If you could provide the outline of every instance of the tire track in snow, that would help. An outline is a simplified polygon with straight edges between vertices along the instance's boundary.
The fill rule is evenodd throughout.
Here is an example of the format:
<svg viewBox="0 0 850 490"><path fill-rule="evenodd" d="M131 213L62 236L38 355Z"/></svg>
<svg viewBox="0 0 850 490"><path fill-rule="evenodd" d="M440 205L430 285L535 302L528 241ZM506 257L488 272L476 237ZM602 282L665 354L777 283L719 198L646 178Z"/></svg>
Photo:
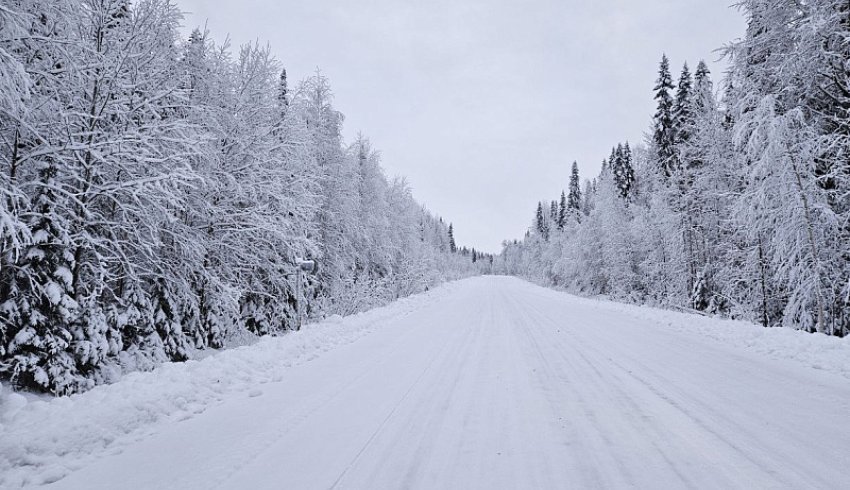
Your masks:
<svg viewBox="0 0 850 490"><path fill-rule="evenodd" d="M740 475L747 473L751 479L753 469L762 472L762 485L800 488L816 482L818 487L829 488L827 481L816 471L802 473L797 469L792 456L785 453L789 446L764 444L750 430L753 421L738 423L734 418L735 413L719 404L717 399L707 401L694 396L693 391L699 388L699 380L693 379L685 386L647 366L648 359L636 357L624 348L624 340L599 327L591 329L592 341L588 341L582 334L589 331L585 328L571 328L573 343L562 342L560 352L565 353L569 351L594 369L595 373L617 395L608 398L625 401L628 405L626 413L643 413L648 394L650 402L654 396L655 404L662 403L673 409L702 432L728 448L749 464L748 469L734 459L709 470L717 475L727 472L727 482L724 486L750 486L752 481L743 484ZM540 324L560 325L559 318L553 318L552 311L563 310L563 303L549 297L548 301L526 302ZM653 443L686 484L694 485L683 471L676 469L670 458L682 459L680 453L669 454L659 446L659 441L673 442L681 438L679 434L669 432L654 424L647 426L657 438ZM668 416L657 421L668 423L676 417L668 412ZM557 307L546 311L542 309L546 302ZM646 329L638 320L633 329ZM642 394L634 390L640 386L647 392ZM728 472L730 468L736 470L737 478ZM776 463L784 458L787 464ZM601 345L610 350L602 352ZM776 459L777 454L786 456ZM563 354L566 361L570 356ZM625 391L628 386L632 392Z"/></svg>
<svg viewBox="0 0 850 490"><path fill-rule="evenodd" d="M345 477L349 472L357 463L373 442L384 429L402 405L419 385L429 372L431 372L438 361L444 359L448 350L452 347L456 349L460 346L468 345L468 341L458 343L446 342L442 350L436 355L432 357L430 361L410 385L379 424L345 468L336 479L330 488L337 488L342 484ZM466 337L471 336L468 331Z"/></svg>

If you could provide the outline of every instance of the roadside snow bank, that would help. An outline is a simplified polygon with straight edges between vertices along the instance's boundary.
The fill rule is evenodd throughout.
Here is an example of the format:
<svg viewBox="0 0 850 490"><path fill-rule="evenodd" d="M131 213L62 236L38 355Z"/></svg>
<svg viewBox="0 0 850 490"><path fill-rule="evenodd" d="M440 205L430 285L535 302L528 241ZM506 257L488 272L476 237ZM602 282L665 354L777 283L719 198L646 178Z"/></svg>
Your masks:
<svg viewBox="0 0 850 490"><path fill-rule="evenodd" d="M0 386L0 489L13 488L50 483L59 479L107 451L120 451L121 447L155 433L159 423L191 418L234 393L255 391L258 385L281 380L289 367L309 361L338 346L354 342L361 337L435 301L440 297L451 294L455 287L450 283L426 293L402 299L384 307L343 318L337 316L281 337L263 338L253 345L226 350L200 360L165 364L150 372L135 372L110 385L102 385L82 394L29 402L6 387Z"/></svg>
<svg viewBox="0 0 850 490"><path fill-rule="evenodd" d="M581 297L569 293L551 289L545 289L552 295L568 295L585 304L597 309L619 313L648 322L661 328L666 328L685 333L695 333L733 347L741 348L777 359L793 360L812 368L827 371L850 379L850 338L840 338L819 334L813 334L788 328L765 328L750 322L686 313L646 306L615 302L602 299Z"/></svg>
<svg viewBox="0 0 850 490"><path fill-rule="evenodd" d="M820 334L813 334L789 328L766 328L749 322L702 316L645 307L631 307L629 312L644 319L660 322L678 331L687 332L695 332L702 336L716 340L724 344L744 348L777 359L790 359L812 368L826 371L850 378L850 338L841 338Z"/></svg>

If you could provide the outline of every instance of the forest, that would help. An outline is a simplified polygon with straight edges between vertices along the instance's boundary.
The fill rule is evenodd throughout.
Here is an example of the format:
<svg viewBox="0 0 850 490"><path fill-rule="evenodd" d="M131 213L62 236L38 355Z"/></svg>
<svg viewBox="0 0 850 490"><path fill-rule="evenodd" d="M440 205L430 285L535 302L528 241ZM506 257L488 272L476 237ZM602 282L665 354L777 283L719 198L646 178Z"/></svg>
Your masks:
<svg viewBox="0 0 850 490"><path fill-rule="evenodd" d="M654 96L658 106L644 143L617 143L604 161L601 174L581 184L576 163L567 190L557 199L540 201L525 239L507 242L495 270L587 295L602 295L618 300L749 320L767 327L781 326L838 336L850 334L850 70L850 4L842 0L808 0L801 2L746 0L736 4L748 21L745 35L721 49L730 67L717 88L705 63L700 62L693 73L685 63L676 83L667 56L661 60Z"/></svg>
<svg viewBox="0 0 850 490"><path fill-rule="evenodd" d="M358 312L489 268L493 258L455 245L452 226L416 203L405 180L385 177L378 153L362 135L349 144L342 138L343 115L335 109L329 81L318 71L290 87L284 67L259 43L235 48L215 44L207 31L181 35L182 13L171 0L6 0L0 8L0 379L20 389L61 395L84 391L133 370L148 370L163 362L191 360L200 350L238 345L255 336L283 333L296 327L299 307L311 317ZM317 275L300 274L298 263L307 258L319 263Z"/></svg>
<svg viewBox="0 0 850 490"><path fill-rule="evenodd" d="M644 141L615 143L598 176L582 179L577 162L561 196L550 196L536 205L525 239L507 241L498 257L457 245L452 225L416 202L407 181L385 176L379 153L364 135L346 143L329 81L320 70L293 84L269 46L216 44L208 32L196 29L186 37L180 8L170 0L8 0L0 5L0 380L19 389L63 395L84 391L129 372L196 358L205 350L241 345L263 335L280 335L298 327L300 311L312 319L360 312L433 287L442 282L485 273L514 275L572 292L843 337L850 332L850 6L839 0L792 2L745 0L737 5L749 22L745 34L720 50L730 66L716 84L704 61L675 71L663 55L654 92L657 108ZM303 274L298 264L307 258L320 264L316 274Z"/></svg>

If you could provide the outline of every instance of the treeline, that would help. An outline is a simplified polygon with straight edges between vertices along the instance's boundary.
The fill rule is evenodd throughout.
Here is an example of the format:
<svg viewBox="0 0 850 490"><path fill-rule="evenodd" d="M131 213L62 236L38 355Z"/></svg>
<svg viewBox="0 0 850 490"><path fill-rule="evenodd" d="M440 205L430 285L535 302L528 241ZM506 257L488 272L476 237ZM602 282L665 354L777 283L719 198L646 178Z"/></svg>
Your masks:
<svg viewBox="0 0 850 490"><path fill-rule="evenodd" d="M700 62L693 76L686 64L675 86L667 58L663 58L655 91L657 111L645 146L617 145L598 176L580 189L575 168L568 196L550 204L540 203L528 236L521 242L507 243L497 265L498 271L530 277L582 293L607 295L621 300L689 309L756 321L767 327L784 326L844 337L850 330L850 56L850 3L842 0L791 2L746 0L738 4L749 20L745 36L725 49L731 67L718 96L706 65Z"/></svg>
<svg viewBox="0 0 850 490"><path fill-rule="evenodd" d="M310 315L354 312L423 290L443 280L473 274L490 266L457 253L448 225L415 202L405 181L384 178L377 154L363 136L347 146L340 135L343 115L334 109L328 81L318 72L291 90L285 72L267 48L249 44L232 53L196 29L188 40L180 40L181 11L168 0L7 0L0 4L0 317L0 377L20 388L63 394L82 391L130 369L149 369L161 362L187 360L198 349L225 347L234 337L281 333L294 326L299 302ZM321 266L316 277L297 274L298 259L316 258Z"/></svg>

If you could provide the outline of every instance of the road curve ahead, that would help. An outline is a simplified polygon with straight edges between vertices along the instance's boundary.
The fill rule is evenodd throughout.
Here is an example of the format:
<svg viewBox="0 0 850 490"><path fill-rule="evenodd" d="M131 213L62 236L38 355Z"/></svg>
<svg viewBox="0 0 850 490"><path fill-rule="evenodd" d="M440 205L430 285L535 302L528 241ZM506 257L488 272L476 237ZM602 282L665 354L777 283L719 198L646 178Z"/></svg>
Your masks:
<svg viewBox="0 0 850 490"><path fill-rule="evenodd" d="M261 391L230 397L191 419L173 423L127 447L78 470L52 485L57 488L255 489L538 488L848 488L850 484L850 381L791 361L775 360L686 331L630 315L627 310L550 291L513 278L483 277L455 284L455 293L405 316L396 317L370 334L291 369L281 381L262 385Z"/></svg>

